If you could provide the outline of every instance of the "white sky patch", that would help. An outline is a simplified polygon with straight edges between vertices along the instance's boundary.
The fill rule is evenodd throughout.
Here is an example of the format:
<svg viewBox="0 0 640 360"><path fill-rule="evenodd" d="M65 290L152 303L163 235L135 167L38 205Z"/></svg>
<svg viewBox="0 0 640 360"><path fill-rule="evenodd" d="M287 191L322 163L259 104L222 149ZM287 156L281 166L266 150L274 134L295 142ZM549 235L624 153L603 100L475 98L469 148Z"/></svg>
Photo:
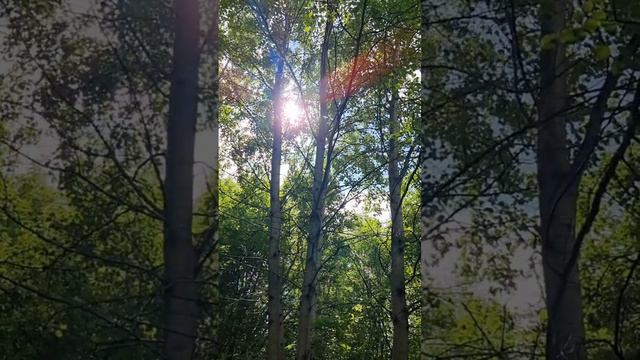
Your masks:
<svg viewBox="0 0 640 360"><path fill-rule="evenodd" d="M284 184L284 182L289 172L290 167L287 163L283 163L281 164L280 173L280 184Z"/></svg>
<svg viewBox="0 0 640 360"><path fill-rule="evenodd" d="M349 199L345 204L344 209L360 216L371 216L381 222L382 226L389 226L391 218L390 211L388 202L383 200L370 198L367 191L364 191L361 195ZM367 202L372 203L368 206Z"/></svg>

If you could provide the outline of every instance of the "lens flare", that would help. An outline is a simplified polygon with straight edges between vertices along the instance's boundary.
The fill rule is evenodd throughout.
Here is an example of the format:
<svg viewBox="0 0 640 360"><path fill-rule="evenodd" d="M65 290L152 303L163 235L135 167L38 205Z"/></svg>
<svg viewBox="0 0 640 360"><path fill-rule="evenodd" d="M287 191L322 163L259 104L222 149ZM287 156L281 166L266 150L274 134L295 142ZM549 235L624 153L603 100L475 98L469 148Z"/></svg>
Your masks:
<svg viewBox="0 0 640 360"><path fill-rule="evenodd" d="M287 99L283 105L282 112L284 121L290 125L294 125L298 123L302 118L303 114L303 110L296 100Z"/></svg>

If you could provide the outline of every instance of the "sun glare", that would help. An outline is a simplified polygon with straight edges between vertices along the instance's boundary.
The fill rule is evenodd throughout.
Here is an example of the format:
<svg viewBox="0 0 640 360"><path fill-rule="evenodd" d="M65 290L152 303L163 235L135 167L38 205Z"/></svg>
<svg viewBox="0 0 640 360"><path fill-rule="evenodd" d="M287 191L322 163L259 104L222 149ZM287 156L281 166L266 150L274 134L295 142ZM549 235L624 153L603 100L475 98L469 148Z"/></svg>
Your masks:
<svg viewBox="0 0 640 360"><path fill-rule="evenodd" d="M283 115L285 122L291 125L297 124L301 119L303 115L303 109L296 100L287 99L283 106Z"/></svg>

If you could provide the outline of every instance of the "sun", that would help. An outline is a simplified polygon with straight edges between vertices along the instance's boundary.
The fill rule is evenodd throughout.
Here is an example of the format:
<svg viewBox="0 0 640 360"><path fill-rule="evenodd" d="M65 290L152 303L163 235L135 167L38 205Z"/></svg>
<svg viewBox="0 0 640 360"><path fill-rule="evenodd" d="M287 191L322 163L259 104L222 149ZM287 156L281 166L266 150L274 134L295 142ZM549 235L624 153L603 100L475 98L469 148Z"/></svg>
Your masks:
<svg viewBox="0 0 640 360"><path fill-rule="evenodd" d="M297 124L301 119L303 115L303 109L297 101L290 99L286 99L283 105L283 117L285 122L291 125Z"/></svg>

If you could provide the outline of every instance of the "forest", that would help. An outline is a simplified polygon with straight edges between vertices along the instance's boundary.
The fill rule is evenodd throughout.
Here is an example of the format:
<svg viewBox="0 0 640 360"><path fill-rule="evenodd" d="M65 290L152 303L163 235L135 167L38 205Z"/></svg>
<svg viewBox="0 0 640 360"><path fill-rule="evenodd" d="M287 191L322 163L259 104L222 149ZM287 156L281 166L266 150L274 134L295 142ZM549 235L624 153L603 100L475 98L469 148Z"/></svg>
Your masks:
<svg viewBox="0 0 640 360"><path fill-rule="evenodd" d="M587 360L640 360L640 0L0 0L0 360L161 359L266 360Z"/></svg>

